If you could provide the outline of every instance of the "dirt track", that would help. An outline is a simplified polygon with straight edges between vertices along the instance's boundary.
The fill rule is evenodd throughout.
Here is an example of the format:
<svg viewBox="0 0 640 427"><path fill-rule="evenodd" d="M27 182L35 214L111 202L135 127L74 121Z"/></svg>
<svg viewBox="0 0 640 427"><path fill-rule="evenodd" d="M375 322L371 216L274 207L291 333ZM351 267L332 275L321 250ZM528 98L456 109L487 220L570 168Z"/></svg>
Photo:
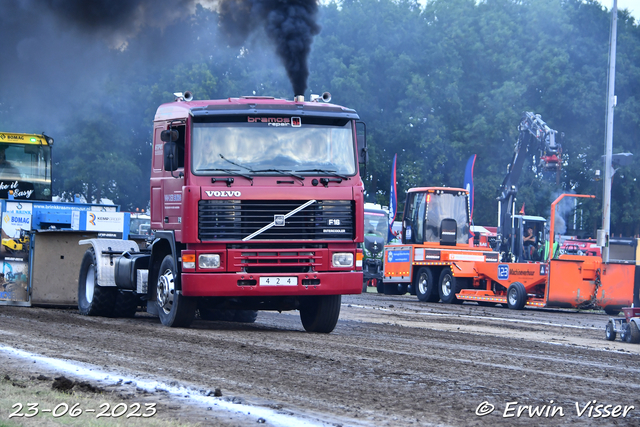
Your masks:
<svg viewBox="0 0 640 427"><path fill-rule="evenodd" d="M158 320L139 312L135 319L113 319L82 317L74 310L34 308L0 307L0 335L4 345L42 355L93 364L111 371L142 375L205 390L220 389L224 397L304 417L319 424L392 426L405 425L640 425L640 345L606 341L603 334L608 315L554 310L532 310L514 311L498 307L481 307L474 304L454 305L419 303L414 296L388 296L372 293L344 298L340 321L331 335L304 333L296 312L282 314L261 312L255 325L198 321L189 329L162 328ZM596 418L598 411L586 409L580 417L576 412L594 399L599 404L630 406L625 417ZM229 420L228 414L190 408L184 402L164 409L189 416L190 421L204 421L216 416ZM490 415L478 416L475 411L484 401L496 408ZM543 413L530 418L528 408L517 418L518 406L529 405ZM231 424L246 425L247 419L234 418ZM6 355L0 352L0 362L6 362ZM279 425L272 420L266 419L266 425ZM8 408L1 408L3 421Z"/></svg>

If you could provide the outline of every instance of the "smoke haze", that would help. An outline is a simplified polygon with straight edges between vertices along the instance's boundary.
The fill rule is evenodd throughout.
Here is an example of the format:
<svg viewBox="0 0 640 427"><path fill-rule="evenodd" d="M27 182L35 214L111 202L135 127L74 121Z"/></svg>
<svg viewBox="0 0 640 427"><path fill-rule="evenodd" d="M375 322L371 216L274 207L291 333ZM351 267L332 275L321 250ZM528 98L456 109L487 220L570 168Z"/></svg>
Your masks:
<svg viewBox="0 0 640 427"><path fill-rule="evenodd" d="M318 7L315 0L280 1L276 0L93 0L19 0L0 3L0 54L4 61L0 73L0 128L14 131L59 133L69 117L79 117L81 111L98 105L102 108L117 108L105 93L110 82L125 82L126 73L147 74L153 79L160 69L204 58L211 60L222 55L228 55L229 46L250 46L254 56L262 55L260 64L266 77L277 67L264 52L275 53L285 67L295 94L304 94L309 72L307 63L313 37L321 29L315 22ZM197 24L193 18L199 8L215 11L205 27L200 19ZM181 91L192 88L166 87L166 92ZM136 88L121 87L119 93L134 92ZM244 95L247 93L226 93L222 96ZM263 40L268 40L271 45L264 46ZM262 83L254 82L254 88Z"/></svg>

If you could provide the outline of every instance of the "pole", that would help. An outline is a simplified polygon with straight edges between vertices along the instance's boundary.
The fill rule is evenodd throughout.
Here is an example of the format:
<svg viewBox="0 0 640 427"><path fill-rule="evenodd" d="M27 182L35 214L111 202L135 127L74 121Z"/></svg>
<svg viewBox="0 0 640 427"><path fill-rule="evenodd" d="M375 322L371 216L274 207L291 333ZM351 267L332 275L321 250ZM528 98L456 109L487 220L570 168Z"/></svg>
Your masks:
<svg viewBox="0 0 640 427"><path fill-rule="evenodd" d="M609 258L610 217L611 213L611 182L613 174L612 167L612 147L615 98L614 94L615 90L615 73L616 51L617 23L617 0L613 0L610 46L608 78L607 122L606 133L604 186L603 201L603 228L605 236L605 245L602 250L602 259L604 263L609 263Z"/></svg>

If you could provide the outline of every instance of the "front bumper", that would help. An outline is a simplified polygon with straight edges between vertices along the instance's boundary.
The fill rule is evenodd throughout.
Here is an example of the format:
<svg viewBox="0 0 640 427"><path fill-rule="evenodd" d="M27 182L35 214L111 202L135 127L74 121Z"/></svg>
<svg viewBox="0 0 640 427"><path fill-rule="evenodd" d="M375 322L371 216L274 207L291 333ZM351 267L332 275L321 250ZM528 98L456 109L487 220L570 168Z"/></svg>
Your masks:
<svg viewBox="0 0 640 427"><path fill-rule="evenodd" d="M229 297L251 296L255 297L264 296L291 296L360 294L362 290L363 272L332 272L265 274L259 273L181 273L182 295L187 296L212 297L216 296ZM297 285L260 285L260 278L275 278L277 277L297 277Z"/></svg>

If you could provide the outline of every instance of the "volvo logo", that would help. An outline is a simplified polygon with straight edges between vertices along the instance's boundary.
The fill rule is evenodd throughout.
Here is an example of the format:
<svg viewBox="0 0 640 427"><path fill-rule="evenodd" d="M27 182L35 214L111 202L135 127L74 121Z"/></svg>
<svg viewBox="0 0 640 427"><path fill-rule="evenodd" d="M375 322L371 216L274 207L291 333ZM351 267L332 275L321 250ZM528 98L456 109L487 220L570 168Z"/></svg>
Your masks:
<svg viewBox="0 0 640 427"><path fill-rule="evenodd" d="M218 191L206 190L205 192L207 196L212 197L240 197L242 192L238 191Z"/></svg>

